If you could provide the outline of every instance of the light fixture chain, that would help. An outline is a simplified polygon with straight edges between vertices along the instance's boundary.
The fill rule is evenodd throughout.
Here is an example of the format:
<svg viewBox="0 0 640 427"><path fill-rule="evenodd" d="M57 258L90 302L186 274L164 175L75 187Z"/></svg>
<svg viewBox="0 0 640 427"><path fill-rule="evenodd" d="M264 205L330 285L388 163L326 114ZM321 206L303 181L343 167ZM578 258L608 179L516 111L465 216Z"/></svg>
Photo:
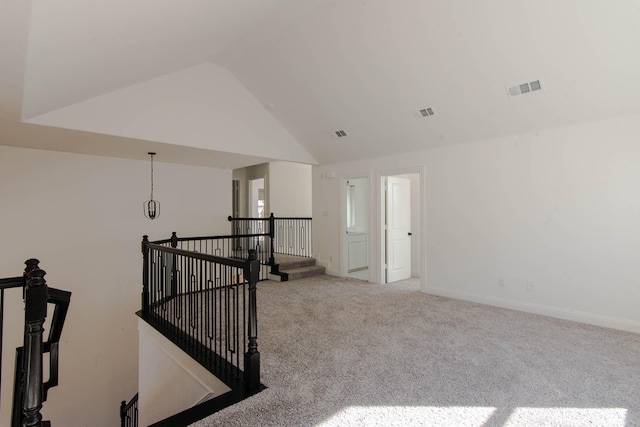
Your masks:
<svg viewBox="0 0 640 427"><path fill-rule="evenodd" d="M150 199L153 200L153 157L155 156L151 155L151 194Z"/></svg>

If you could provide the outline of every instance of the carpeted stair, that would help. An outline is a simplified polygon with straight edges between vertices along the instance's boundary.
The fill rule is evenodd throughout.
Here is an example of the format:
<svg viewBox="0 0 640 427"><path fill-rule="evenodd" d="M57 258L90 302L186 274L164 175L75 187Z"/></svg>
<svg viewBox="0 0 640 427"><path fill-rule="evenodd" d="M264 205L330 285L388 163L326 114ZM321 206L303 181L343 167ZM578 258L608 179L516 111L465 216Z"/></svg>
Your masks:
<svg viewBox="0 0 640 427"><path fill-rule="evenodd" d="M282 281L288 281L325 274L325 267L317 266L315 258L276 254L274 256L276 264L269 275L269 280Z"/></svg>

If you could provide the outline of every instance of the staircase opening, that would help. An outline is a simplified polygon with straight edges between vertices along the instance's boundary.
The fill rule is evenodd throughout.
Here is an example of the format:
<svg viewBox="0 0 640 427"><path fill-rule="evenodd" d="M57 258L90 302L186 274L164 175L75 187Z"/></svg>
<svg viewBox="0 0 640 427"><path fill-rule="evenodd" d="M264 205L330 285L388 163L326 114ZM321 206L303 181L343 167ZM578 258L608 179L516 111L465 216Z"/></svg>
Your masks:
<svg viewBox="0 0 640 427"><path fill-rule="evenodd" d="M142 241L143 267L142 307L138 314L142 321L221 381L227 389L175 414L159 420L157 415L145 414L149 407L149 395L142 389L129 402L123 401L120 408L121 426L145 425L160 426L187 425L263 390L265 386L260 381L260 355L257 345L257 305L256 296L257 282L268 279L284 281L324 273L324 267L317 267L312 256L312 241L311 218L293 217L282 218L271 215L267 218L229 218L232 234L224 236L194 237L181 238L174 232L169 239L152 242L145 236Z"/></svg>

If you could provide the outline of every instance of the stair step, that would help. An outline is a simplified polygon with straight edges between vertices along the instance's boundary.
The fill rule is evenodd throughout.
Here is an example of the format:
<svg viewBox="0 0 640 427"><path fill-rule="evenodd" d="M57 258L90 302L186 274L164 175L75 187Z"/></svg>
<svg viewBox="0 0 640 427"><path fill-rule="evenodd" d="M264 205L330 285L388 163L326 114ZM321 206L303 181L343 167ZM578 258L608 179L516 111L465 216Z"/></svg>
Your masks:
<svg viewBox="0 0 640 427"><path fill-rule="evenodd" d="M279 271L287 271L292 269L310 266L315 266L316 262L315 258L305 257L299 257L290 256L286 257L276 257L275 260L276 264L279 264Z"/></svg>
<svg viewBox="0 0 640 427"><path fill-rule="evenodd" d="M307 277L319 275L325 275L325 267L313 265L312 266L308 266L290 269L287 269L286 272L288 275L288 279L289 281Z"/></svg>

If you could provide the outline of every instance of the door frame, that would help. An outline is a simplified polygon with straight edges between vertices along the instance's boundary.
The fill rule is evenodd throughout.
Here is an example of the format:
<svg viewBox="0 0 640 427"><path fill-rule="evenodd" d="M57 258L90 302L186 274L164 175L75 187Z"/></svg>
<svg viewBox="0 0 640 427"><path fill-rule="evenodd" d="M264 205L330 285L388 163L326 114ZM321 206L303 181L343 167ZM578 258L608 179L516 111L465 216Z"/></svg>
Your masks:
<svg viewBox="0 0 640 427"><path fill-rule="evenodd" d="M373 191L372 178L369 173L364 172L358 173L348 174L340 177L340 230L340 277L348 277L348 241L346 232L347 228L347 223L346 219L347 213L347 181L355 179L360 179L365 178L369 180L369 202L368 225L368 236L372 236L375 229L372 212L373 214L372 205ZM372 281L372 274L371 265L372 267L371 237L368 240L368 249L367 253L369 269L369 281Z"/></svg>
<svg viewBox="0 0 640 427"><path fill-rule="evenodd" d="M384 213L386 208L385 191L385 177L390 176L413 174L418 174L420 186L419 190L420 198L419 210L420 230L420 236L414 233L412 237L419 239L420 278L421 290L425 292L427 281L426 252L426 203L426 181L425 166L410 167L377 171L374 180L370 181L371 187L374 191L372 200L375 214L375 221L373 221L375 227L375 231L372 235L372 242L373 246L372 251L375 255L375 264L370 265L375 268L370 272L370 281L374 281L381 284L386 284L386 276L385 272L386 256L385 226L384 222L385 218Z"/></svg>

